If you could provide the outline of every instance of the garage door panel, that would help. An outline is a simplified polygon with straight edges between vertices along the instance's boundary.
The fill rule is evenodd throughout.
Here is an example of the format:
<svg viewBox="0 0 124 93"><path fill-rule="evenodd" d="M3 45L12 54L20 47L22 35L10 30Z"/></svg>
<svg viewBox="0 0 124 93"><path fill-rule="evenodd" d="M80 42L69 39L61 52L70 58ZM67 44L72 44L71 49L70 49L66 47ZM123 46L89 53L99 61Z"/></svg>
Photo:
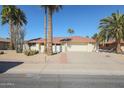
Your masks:
<svg viewBox="0 0 124 93"><path fill-rule="evenodd" d="M67 47L67 51L87 51L88 47L88 45L71 45L73 46L69 46Z"/></svg>

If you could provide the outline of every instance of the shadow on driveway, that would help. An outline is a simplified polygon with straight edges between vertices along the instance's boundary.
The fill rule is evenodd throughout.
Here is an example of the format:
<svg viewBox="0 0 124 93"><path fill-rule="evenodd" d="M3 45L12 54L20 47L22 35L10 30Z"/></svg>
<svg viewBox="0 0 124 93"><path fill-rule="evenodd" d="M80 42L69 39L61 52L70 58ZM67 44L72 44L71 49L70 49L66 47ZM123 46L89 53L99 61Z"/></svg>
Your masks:
<svg viewBox="0 0 124 93"><path fill-rule="evenodd" d="M4 61L0 61L0 73L3 73L10 69L23 63L25 62L14 62Z"/></svg>

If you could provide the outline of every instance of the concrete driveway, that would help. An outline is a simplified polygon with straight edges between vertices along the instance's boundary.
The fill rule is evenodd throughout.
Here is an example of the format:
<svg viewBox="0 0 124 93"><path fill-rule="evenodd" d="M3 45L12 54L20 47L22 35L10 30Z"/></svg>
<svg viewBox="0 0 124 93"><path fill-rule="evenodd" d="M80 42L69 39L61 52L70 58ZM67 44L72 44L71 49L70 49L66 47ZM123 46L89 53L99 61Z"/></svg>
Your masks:
<svg viewBox="0 0 124 93"><path fill-rule="evenodd" d="M124 55L111 53L106 53L102 52L98 53L92 52L69 52L65 55L67 55L67 60L69 64L102 64L100 65L105 64L124 64Z"/></svg>

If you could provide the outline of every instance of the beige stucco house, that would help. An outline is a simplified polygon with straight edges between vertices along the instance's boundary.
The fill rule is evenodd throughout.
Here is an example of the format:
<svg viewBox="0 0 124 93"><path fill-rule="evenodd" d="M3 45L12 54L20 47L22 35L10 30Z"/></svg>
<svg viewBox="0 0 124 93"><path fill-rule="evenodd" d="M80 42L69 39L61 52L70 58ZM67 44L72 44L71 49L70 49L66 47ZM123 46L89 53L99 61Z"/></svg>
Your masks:
<svg viewBox="0 0 124 93"><path fill-rule="evenodd" d="M71 50L71 52L75 51L84 52L91 52L95 50L95 40L90 38L86 38L78 36L73 36L71 37L54 37L53 40L53 51L54 53L63 52L68 52L66 51L70 52ZM24 46L24 50L29 49L34 50L38 50L39 52L43 52L44 50L44 39L40 38L35 38L37 39L32 39L27 41Z"/></svg>

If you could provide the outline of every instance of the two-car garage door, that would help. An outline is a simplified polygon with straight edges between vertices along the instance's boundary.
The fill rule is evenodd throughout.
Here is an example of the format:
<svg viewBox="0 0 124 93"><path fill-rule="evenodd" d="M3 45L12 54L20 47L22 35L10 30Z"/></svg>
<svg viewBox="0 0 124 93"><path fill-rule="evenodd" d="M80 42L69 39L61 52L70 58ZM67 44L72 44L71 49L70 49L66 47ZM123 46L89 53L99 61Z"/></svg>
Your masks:
<svg viewBox="0 0 124 93"><path fill-rule="evenodd" d="M70 45L68 46L67 47L67 51L87 51L88 45Z"/></svg>
<svg viewBox="0 0 124 93"><path fill-rule="evenodd" d="M79 45L69 45L65 46L65 49L63 50L70 52L72 51L77 52L75 51L80 52L92 52L94 48L94 45L90 44L83 44Z"/></svg>

